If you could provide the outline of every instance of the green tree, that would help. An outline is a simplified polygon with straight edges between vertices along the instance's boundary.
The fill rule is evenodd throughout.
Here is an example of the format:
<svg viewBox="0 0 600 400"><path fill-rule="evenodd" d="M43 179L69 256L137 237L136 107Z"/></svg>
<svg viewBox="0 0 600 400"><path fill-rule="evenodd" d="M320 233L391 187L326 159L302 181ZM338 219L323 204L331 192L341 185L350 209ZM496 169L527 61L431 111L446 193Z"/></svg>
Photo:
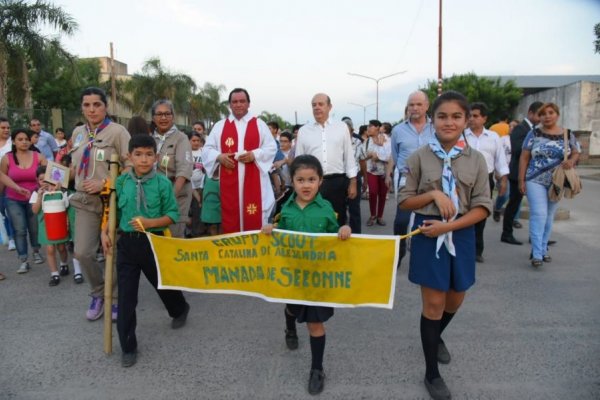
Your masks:
<svg viewBox="0 0 600 400"><path fill-rule="evenodd" d="M275 113L270 113L266 111L262 111L260 115L258 117L262 119L267 123L273 121L273 122L277 122L281 130L287 129L291 129L293 125L283 119L282 117Z"/></svg>
<svg viewBox="0 0 600 400"><path fill-rule="evenodd" d="M188 114L189 108L189 102L196 89L196 85L193 79L189 76L185 74L174 74L163 68L160 58L151 58L145 62L141 73L135 73L130 80L125 82L124 88L131 96L132 109L133 113L139 115L150 110L151 106L156 100L163 99L167 99L171 100L177 112Z"/></svg>
<svg viewBox="0 0 600 400"><path fill-rule="evenodd" d="M594 31L596 38L595 42L594 40L595 49L595 53L600 53L600 23L597 23L594 27Z"/></svg>
<svg viewBox="0 0 600 400"><path fill-rule="evenodd" d="M17 106L31 109L33 105L29 75L29 63L41 68L44 64L44 54L47 49L51 48L64 54L68 54L60 45L58 39L42 35L40 31L41 26L53 29L58 34L72 35L78 26L75 20L61 8L42 0L38 0L31 4L21 0L0 0L0 110L6 106L9 71L14 74L14 82L19 82L21 88L14 86L16 93L15 98L23 99Z"/></svg>
<svg viewBox="0 0 600 400"><path fill-rule="evenodd" d="M517 105L522 96L522 91L515 85L514 81L509 81L503 84L500 82L500 78L492 79L478 76L473 73L459 75L453 75L452 77L443 79L443 90L454 90L459 92L466 96L469 102L483 102L487 105L489 112L487 120L489 125L499 121L502 115L506 114L510 115L512 111ZM437 96L437 81L428 81L426 87L422 89L427 93L431 104Z"/></svg>
<svg viewBox="0 0 600 400"><path fill-rule="evenodd" d="M59 108L69 110L77 110L80 106L80 101L79 97L82 88L92 86L99 86L100 70L100 65L97 59L79 59L70 57L66 58L55 52L51 49L47 49L45 57L46 61L44 68L34 67L31 72L32 92L35 107L44 109L55 108Z"/></svg>

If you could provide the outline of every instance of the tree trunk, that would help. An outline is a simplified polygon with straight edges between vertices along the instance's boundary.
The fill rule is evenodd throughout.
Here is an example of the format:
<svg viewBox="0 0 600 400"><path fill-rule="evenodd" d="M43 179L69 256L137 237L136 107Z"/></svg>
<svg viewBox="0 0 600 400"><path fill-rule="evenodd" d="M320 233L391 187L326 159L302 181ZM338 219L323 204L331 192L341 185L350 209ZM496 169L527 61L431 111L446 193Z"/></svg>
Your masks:
<svg viewBox="0 0 600 400"><path fill-rule="evenodd" d="M8 87L7 83L8 71L8 56L5 48L3 44L0 44L0 113L4 114L4 111L7 106L7 101Z"/></svg>
<svg viewBox="0 0 600 400"><path fill-rule="evenodd" d="M33 103L30 83L29 76L29 72L27 66L26 58L24 56L21 60L22 76L23 101L23 107L31 113L30 117L34 116L33 115Z"/></svg>

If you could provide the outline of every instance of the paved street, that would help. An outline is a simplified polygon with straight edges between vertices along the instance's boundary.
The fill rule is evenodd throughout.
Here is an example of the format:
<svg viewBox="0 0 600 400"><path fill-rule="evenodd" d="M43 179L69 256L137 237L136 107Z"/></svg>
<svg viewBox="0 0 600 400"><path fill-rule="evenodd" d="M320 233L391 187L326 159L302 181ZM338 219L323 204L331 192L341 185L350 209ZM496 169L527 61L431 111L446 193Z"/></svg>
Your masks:
<svg viewBox="0 0 600 400"><path fill-rule="evenodd" d="M17 257L3 245L0 251L0 269L8 278L0 284L0 399L309 399L306 388L310 363L310 345L302 326L299 350L291 352L285 348L283 306L242 296L190 294L186 295L192 307L186 327L178 331L170 330L170 321L159 300L143 278L138 311L139 362L130 369L122 369L115 328L112 356L103 354L102 321L86 322L88 284L75 285L70 276L55 288L49 287L47 265L34 265L30 274L16 275ZM535 271L528 263L529 246L511 246L500 242L501 224L489 219L486 231L485 263L478 265L476 285L469 291L464 305L444 334L453 362L439 367L455 399L600 399L600 272L598 250L600 181L585 180L582 194L561 204L571 212L571 219L555 223L553 238L559 242L551 248L552 262ZM423 384L424 364L419 335L420 289L407 281L406 259L397 278L395 303L393 311L374 309L339 309L327 325L327 344L324 363L327 377L322 399L429 399ZM387 227L363 227L363 233L391 233L394 208L392 196L386 210ZM514 231L516 237L527 242L527 222L524 229ZM362 201L364 222L369 202Z"/></svg>

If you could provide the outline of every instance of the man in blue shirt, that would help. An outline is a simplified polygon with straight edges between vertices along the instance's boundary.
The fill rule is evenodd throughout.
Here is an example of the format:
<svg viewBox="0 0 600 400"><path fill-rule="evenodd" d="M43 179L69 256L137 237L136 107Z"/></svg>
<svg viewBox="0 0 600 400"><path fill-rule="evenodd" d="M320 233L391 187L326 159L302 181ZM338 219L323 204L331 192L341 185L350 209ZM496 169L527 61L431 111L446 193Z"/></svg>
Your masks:
<svg viewBox="0 0 600 400"><path fill-rule="evenodd" d="M36 146L48 161L54 161L54 157L59 149L57 144L52 134L43 130L42 129L41 122L37 119L32 119L30 122L30 129L39 136L39 140Z"/></svg>
<svg viewBox="0 0 600 400"><path fill-rule="evenodd" d="M409 95L406 113L406 120L400 123L393 128L391 136L392 143L391 144L392 156L390 161L387 165L386 178L386 186L391 187L393 182L396 195L405 182L405 177L402 176L405 171L407 158L415 151L421 147L428 144L434 133L433 126L429 118L426 114L429 106L429 101L427 95L421 91L416 91ZM394 235L403 235L407 233L411 211L401 210L397 206L394 224ZM400 242L400 254L398 264L399 268L402 259L406 253L406 243L404 240Z"/></svg>

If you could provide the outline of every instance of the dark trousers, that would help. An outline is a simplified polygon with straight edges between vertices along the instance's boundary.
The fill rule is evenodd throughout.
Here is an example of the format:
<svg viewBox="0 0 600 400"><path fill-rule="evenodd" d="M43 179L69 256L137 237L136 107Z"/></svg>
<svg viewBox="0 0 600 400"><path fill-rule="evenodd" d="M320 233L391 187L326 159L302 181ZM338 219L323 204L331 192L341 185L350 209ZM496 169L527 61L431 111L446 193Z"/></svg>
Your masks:
<svg viewBox="0 0 600 400"><path fill-rule="evenodd" d="M325 176L321 185L320 192L323 198L327 200L332 204L333 208L337 215L337 221L340 226L345 225L347 221L346 203L349 180L345 174L335 174L335 175Z"/></svg>
<svg viewBox="0 0 600 400"><path fill-rule="evenodd" d="M135 233L125 233L118 239L117 248L118 302L119 306L117 320L117 329L122 350L125 354L137 350L136 327L136 308L138 300L138 293L140 275L141 271L155 289L166 308L170 317L174 318L179 316L185 311L186 301L181 291L177 290L163 290L157 289L158 278L156 265L150 244L145 234Z"/></svg>
<svg viewBox="0 0 600 400"><path fill-rule="evenodd" d="M410 218L412 211L410 210L402 210L396 204L396 214L394 222L394 226L393 231L394 235L403 235L407 234L409 228L408 223L409 225ZM400 246L399 257L398 266L402 259L406 254L406 240L400 240Z"/></svg>
<svg viewBox="0 0 600 400"><path fill-rule="evenodd" d="M353 233L361 234L361 216L360 205L361 199L360 190L362 183L362 176L359 174L356 179L357 179L357 196L353 199L347 198L347 205L349 216L349 225Z"/></svg>
<svg viewBox="0 0 600 400"><path fill-rule="evenodd" d="M487 217L481 221L475 224L476 242L476 255L480 257L483 253L484 247L484 241L483 234L487 219ZM489 174L490 195L492 198L492 194L495 184L494 175L493 172Z"/></svg>
<svg viewBox="0 0 600 400"><path fill-rule="evenodd" d="M519 209L523 196L519 190L518 181L514 180L509 180L510 190L509 196L509 200L506 207L504 212L503 223L503 229L502 236L508 237L513 235L513 223L516 215Z"/></svg>

